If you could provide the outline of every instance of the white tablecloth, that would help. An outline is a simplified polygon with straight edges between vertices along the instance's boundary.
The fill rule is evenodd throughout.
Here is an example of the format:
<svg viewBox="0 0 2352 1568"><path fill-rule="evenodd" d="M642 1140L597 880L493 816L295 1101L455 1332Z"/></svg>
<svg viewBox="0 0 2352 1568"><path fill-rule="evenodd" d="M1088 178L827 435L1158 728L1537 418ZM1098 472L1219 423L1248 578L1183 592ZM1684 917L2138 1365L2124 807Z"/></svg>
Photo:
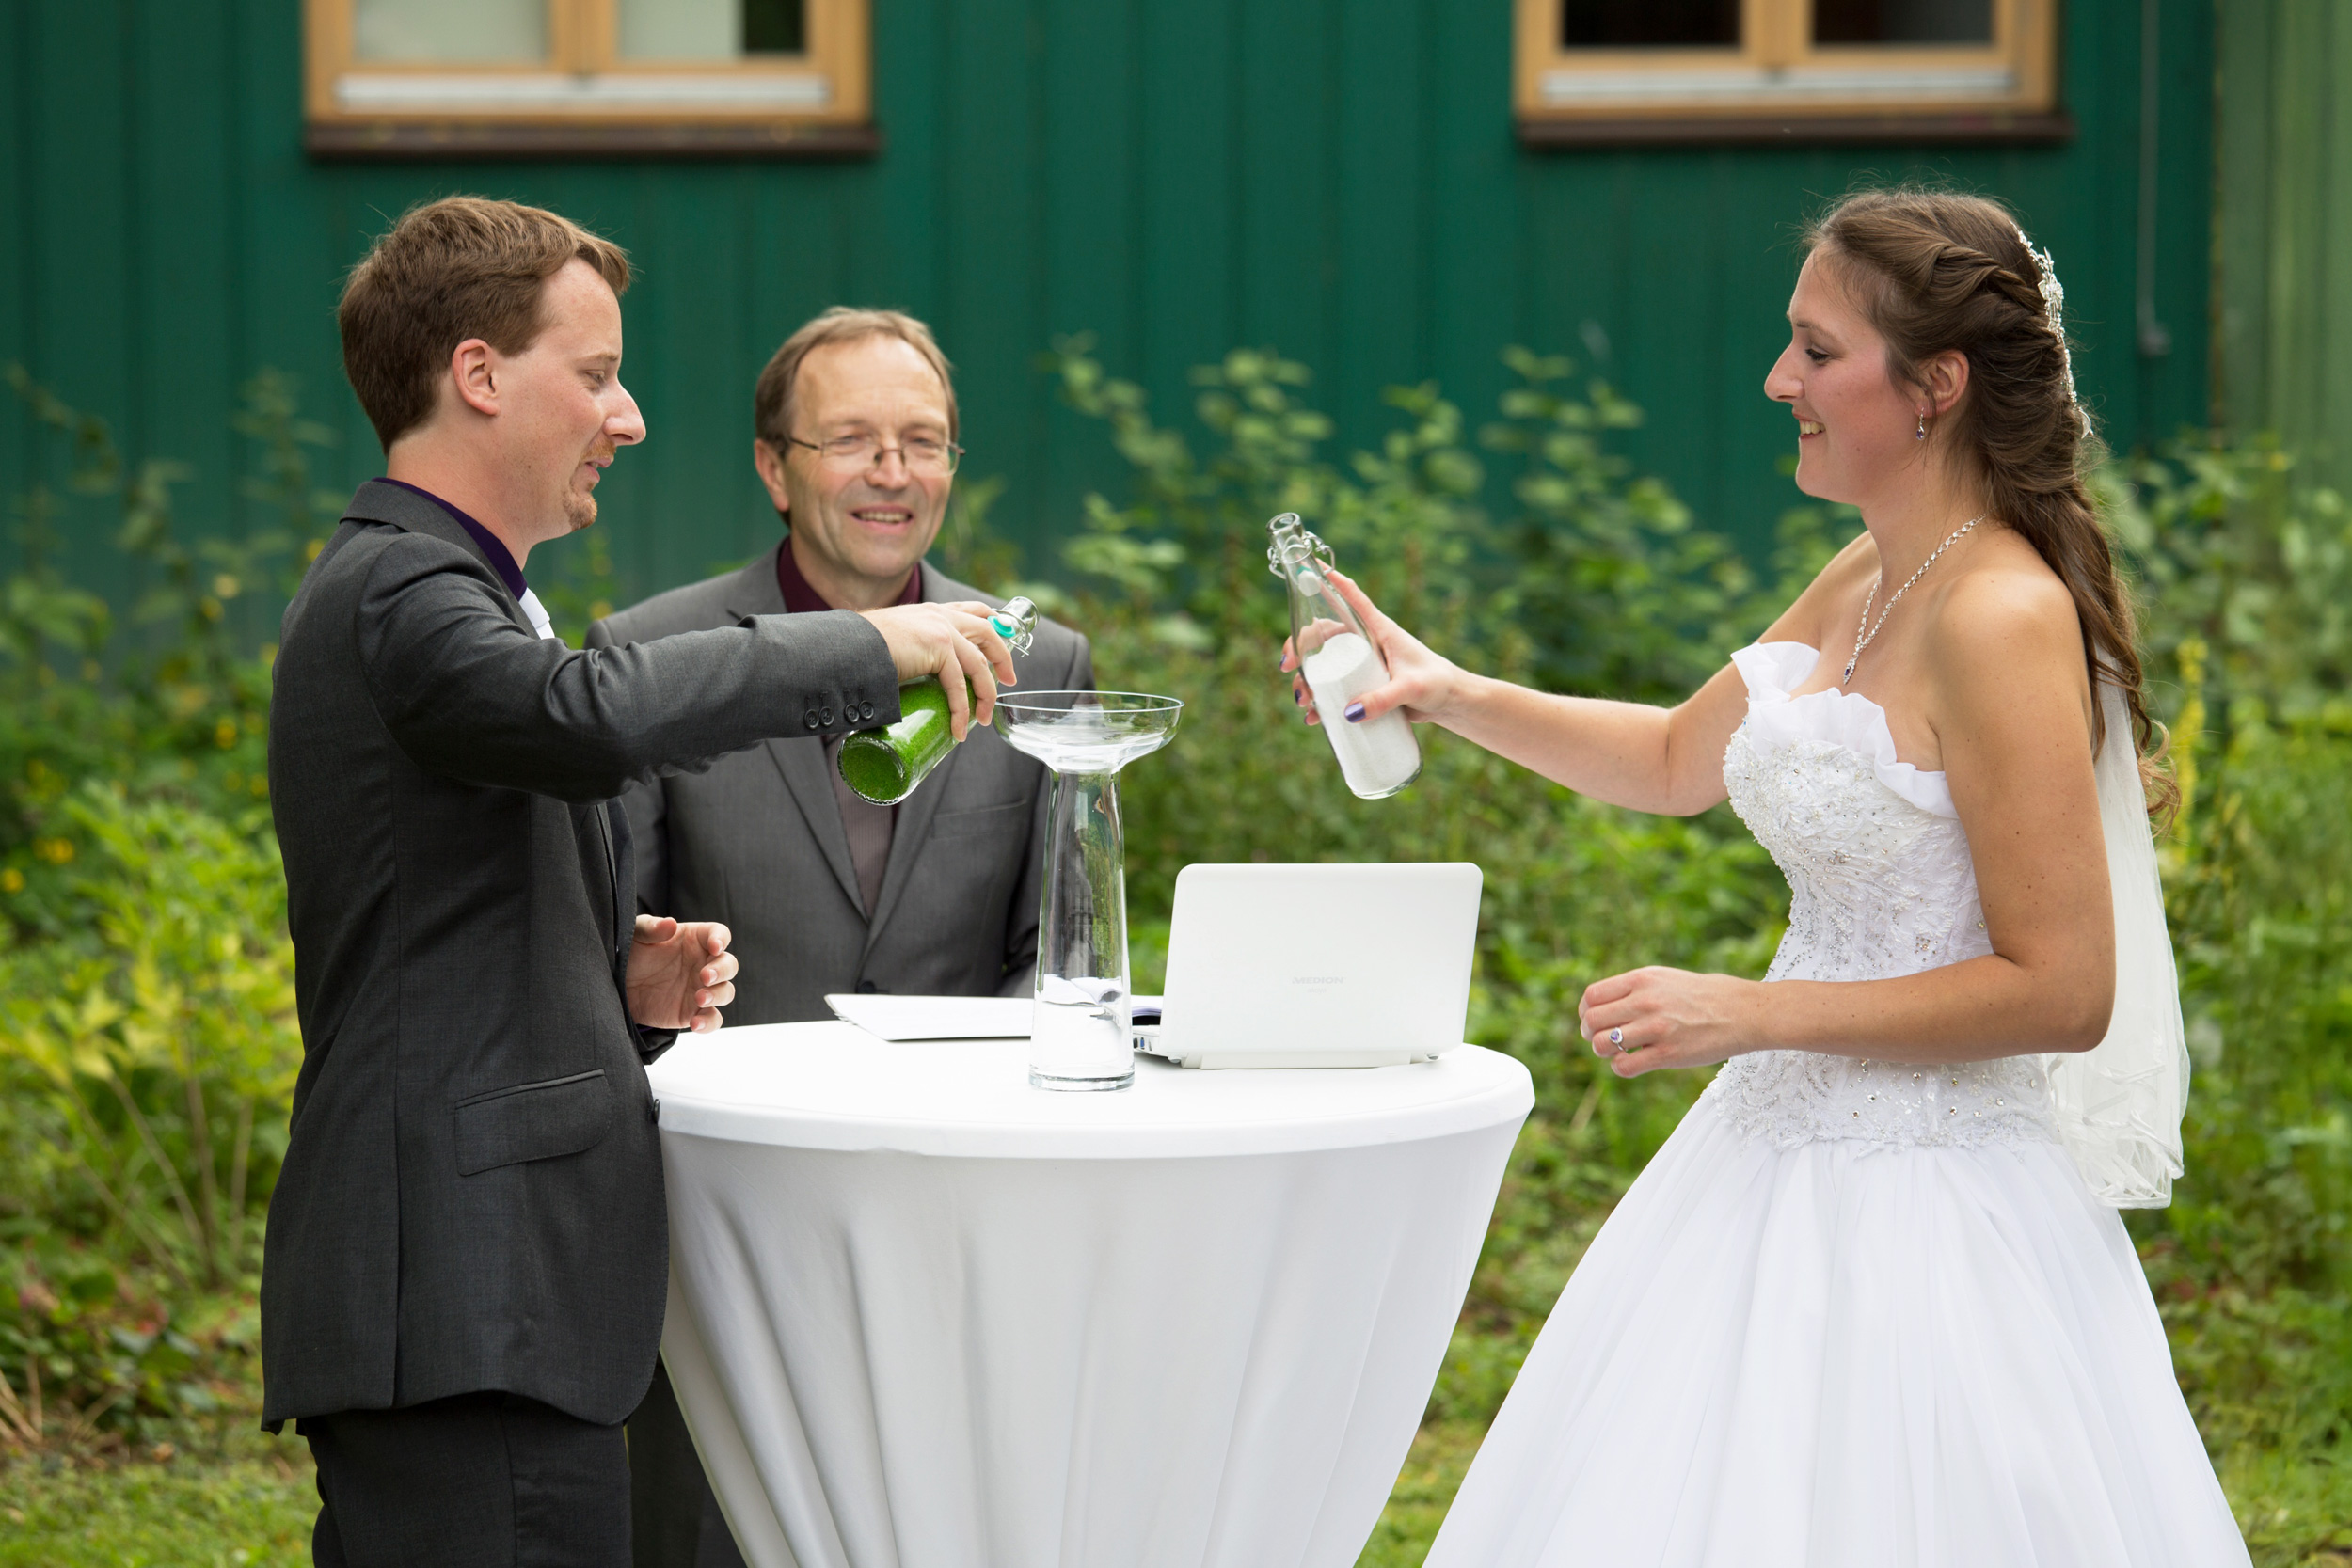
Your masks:
<svg viewBox="0 0 2352 1568"><path fill-rule="evenodd" d="M1139 1058L1134 1088L1115 1094L1048 1093L1025 1084L1026 1040L886 1043L838 1022L743 1028L682 1040L649 1069L660 1104L673 1245L665 1359L728 1520L754 1568L1348 1568L1370 1533L1409 1446L1468 1286L1513 1139L1534 1099L1527 1070L1512 1058L1467 1046L1435 1062L1386 1069L1200 1072Z"/></svg>

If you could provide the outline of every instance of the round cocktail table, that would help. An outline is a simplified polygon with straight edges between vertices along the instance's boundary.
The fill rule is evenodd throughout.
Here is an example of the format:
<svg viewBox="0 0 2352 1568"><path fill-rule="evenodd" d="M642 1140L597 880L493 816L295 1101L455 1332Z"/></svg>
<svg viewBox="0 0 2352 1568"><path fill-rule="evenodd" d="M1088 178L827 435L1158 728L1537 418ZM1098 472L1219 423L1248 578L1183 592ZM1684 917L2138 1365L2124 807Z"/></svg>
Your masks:
<svg viewBox="0 0 2352 1568"><path fill-rule="evenodd" d="M1135 1086L1120 1094L1059 1095L1028 1087L1025 1040L894 1043L834 1022L740 1028L682 1040L649 1069L660 1108L673 1250L664 1358L727 1519L754 1568L1348 1568L1369 1536L1409 1446L1470 1281L1512 1142L1534 1100L1528 1071L1512 1057L1466 1046L1434 1062L1370 1069L1195 1071L1138 1057Z"/></svg>

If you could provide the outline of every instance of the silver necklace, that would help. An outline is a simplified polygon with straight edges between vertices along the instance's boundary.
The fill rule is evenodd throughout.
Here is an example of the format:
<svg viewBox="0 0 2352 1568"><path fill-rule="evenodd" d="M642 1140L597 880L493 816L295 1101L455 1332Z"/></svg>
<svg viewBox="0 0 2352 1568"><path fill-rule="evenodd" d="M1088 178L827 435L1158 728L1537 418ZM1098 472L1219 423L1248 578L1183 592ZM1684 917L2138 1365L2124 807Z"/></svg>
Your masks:
<svg viewBox="0 0 2352 1568"><path fill-rule="evenodd" d="M1839 682L1841 688L1849 683L1862 653L1875 638L1892 610L1904 594L1949 546L1973 529L1984 517L1980 515L1962 525L1942 542L1894 594L1881 611L1875 626L1870 622L1870 612L1879 587L1883 585L1883 575L1875 579L1864 609L1855 644Z"/></svg>

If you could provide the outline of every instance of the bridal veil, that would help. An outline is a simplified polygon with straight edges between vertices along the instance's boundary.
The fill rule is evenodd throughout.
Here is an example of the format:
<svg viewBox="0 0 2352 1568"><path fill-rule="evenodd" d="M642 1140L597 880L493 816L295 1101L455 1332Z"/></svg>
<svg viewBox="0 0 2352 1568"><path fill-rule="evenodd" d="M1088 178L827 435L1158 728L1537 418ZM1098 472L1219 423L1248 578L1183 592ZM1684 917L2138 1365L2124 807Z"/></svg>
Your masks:
<svg viewBox="0 0 2352 1568"><path fill-rule="evenodd" d="M2127 706L2119 689L2102 682L2106 736L2094 768L2113 899L2117 975L2112 1017L2104 1041L2089 1053L2055 1054L2048 1058L2048 1079L2065 1148L2099 1200L2117 1208L2162 1207L2169 1203L2171 1183L2184 1168L2181 1125L2190 1071L2174 964L2137 749Z"/></svg>

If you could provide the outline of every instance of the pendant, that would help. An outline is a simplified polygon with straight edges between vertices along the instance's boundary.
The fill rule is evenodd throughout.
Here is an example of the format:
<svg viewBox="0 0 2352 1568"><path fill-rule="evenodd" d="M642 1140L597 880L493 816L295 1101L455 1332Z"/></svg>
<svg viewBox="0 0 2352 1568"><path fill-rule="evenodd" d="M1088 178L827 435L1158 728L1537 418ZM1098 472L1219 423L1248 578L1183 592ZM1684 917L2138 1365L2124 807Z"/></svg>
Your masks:
<svg viewBox="0 0 2352 1568"><path fill-rule="evenodd" d="M1839 684L1841 688L1850 682L1856 661L1851 659L1845 667Z"/></svg>

